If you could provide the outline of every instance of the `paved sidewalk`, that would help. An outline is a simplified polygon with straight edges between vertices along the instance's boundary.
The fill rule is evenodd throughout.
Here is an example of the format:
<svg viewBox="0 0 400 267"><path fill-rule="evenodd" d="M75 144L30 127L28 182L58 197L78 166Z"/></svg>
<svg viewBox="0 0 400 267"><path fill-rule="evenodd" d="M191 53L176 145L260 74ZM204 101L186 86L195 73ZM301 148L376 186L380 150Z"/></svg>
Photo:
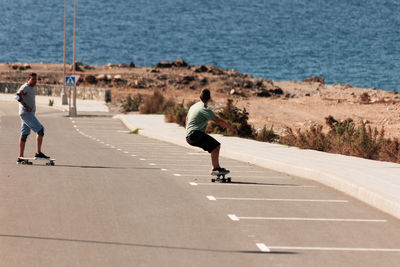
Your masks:
<svg viewBox="0 0 400 267"><path fill-rule="evenodd" d="M346 193L400 219L400 164L376 161L359 158L308 150L301 150L296 148L233 137L227 137L220 135L213 135L221 144L221 156L246 162L277 171L300 177L314 180ZM185 140L185 129L173 123L164 123L164 115L150 115L130 114L114 116L123 122L130 130L140 129L139 134L190 148L197 149L188 145Z"/></svg>
<svg viewBox="0 0 400 267"><path fill-rule="evenodd" d="M79 116L79 112L110 112L104 101L86 100L77 99L77 111ZM62 111L68 112L69 106L67 105L62 105L61 97L47 96L36 95L36 105L47 106L49 105L49 99L54 101L53 107ZM0 101L16 101L14 98L16 94L0 94ZM16 109L18 106L16 103Z"/></svg>

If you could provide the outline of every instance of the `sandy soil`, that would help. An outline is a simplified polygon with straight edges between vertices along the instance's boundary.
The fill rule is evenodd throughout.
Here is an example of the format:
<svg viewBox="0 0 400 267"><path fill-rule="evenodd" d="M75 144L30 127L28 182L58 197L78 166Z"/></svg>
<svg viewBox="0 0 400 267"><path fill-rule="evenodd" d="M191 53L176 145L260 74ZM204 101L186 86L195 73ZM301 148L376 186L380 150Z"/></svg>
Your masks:
<svg viewBox="0 0 400 267"><path fill-rule="evenodd" d="M98 87L111 89L112 95L112 106L118 111L120 104L128 95L143 94L150 94L155 90L159 90L168 98L174 99L176 102L197 100L200 90L208 87L212 92L212 96L216 107L223 106L228 98L232 98L238 107L245 108L249 113L249 122L257 128L262 128L265 124L268 129L272 126L277 133L282 134L287 127L304 129L316 124L325 125L325 117L331 115L338 120L350 118L357 122L363 121L380 130L383 126L387 137L400 137L400 95L394 92L383 91L372 88L355 88L349 85L335 84L324 84L323 80L316 78L309 81L274 81L254 78L250 75L242 74L235 71L222 69L212 66L186 66L186 62L179 60L175 62L160 62L157 67L136 67L125 65L90 66L79 64L77 73L82 75L81 86ZM23 63L0 64L0 81L19 82L25 81L29 72L36 72L39 76L38 83L57 84L63 84L63 64ZM71 74L71 66L67 65L67 74Z"/></svg>

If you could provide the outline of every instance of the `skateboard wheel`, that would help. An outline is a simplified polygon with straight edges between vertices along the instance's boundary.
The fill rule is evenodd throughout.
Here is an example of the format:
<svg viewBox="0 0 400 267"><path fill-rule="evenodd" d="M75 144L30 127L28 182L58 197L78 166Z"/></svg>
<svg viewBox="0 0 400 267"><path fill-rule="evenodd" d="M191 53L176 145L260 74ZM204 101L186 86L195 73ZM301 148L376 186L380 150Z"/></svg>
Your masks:
<svg viewBox="0 0 400 267"><path fill-rule="evenodd" d="M227 182L230 183L231 182L231 178L229 178L231 177L227 178Z"/></svg>
<svg viewBox="0 0 400 267"><path fill-rule="evenodd" d="M213 178L212 180L211 178L211 182L215 183L213 182L217 181Z"/></svg>

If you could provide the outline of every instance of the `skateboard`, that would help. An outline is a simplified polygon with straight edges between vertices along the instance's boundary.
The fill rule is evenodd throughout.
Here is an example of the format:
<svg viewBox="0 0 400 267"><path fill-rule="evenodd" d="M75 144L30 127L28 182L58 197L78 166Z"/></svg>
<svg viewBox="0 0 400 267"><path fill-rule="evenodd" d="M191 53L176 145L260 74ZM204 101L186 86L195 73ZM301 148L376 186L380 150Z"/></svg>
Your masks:
<svg viewBox="0 0 400 267"><path fill-rule="evenodd" d="M55 164L55 159L49 158L51 159L45 159L39 158L37 159L33 158L29 158L21 157L20 159L24 160L19 164L27 165L31 165L33 164L32 161L35 160L42 161L46 161L46 166L54 166Z"/></svg>
<svg viewBox="0 0 400 267"><path fill-rule="evenodd" d="M227 183L225 182L230 183L231 181L231 177L225 177L226 174L212 174L210 175L218 177L216 178L211 178L211 182L218 182Z"/></svg>

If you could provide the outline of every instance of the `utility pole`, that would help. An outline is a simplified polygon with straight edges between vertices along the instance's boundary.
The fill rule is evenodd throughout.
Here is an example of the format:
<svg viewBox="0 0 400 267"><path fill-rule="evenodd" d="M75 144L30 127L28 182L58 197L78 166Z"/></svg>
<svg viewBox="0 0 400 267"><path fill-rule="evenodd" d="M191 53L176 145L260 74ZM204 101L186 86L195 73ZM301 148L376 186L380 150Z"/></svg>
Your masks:
<svg viewBox="0 0 400 267"><path fill-rule="evenodd" d="M76 70L76 15L77 7L76 0L74 0L74 29L73 48L73 74L75 74ZM72 117L77 117L76 96L77 93L76 86L75 84L73 91L73 97L72 106L70 110L70 116Z"/></svg>
<svg viewBox="0 0 400 267"><path fill-rule="evenodd" d="M66 84L65 80L66 72L66 33L67 21L66 16L67 4L67 0L63 0L65 1L64 12L64 53L63 76L64 84L62 92L62 105L67 105L68 103L68 101L66 91Z"/></svg>

